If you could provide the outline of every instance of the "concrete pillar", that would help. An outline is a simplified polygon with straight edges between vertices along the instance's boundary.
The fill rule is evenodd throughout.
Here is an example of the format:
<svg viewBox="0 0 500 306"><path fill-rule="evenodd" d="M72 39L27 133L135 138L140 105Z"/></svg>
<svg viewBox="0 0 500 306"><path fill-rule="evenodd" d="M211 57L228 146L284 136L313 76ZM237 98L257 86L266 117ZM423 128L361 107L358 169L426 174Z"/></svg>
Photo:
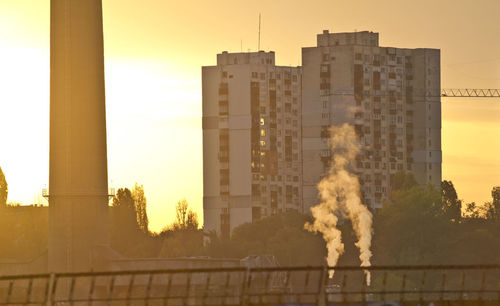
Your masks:
<svg viewBox="0 0 500 306"><path fill-rule="evenodd" d="M109 245L107 217L108 209L107 160L104 73L102 10L102 0L51 0L50 51L50 130L49 223L48 268L52 272L87 271L91 269L96 247Z"/></svg>

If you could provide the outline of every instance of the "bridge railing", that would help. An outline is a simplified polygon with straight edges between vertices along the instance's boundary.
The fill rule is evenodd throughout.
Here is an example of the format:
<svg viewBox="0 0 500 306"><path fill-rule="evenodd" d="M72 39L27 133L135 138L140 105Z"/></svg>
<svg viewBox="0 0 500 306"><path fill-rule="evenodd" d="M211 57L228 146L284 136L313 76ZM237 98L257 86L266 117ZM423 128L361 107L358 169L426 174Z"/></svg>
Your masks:
<svg viewBox="0 0 500 306"><path fill-rule="evenodd" d="M485 305L500 302L500 265L462 265L460 266L377 266L365 268L355 267L295 267L198 269L73 273L8 276L0 276L0 305L258 305L302 304L317 305L352 303L398 302L431 302L435 304L461 302L462 305L481 303Z"/></svg>

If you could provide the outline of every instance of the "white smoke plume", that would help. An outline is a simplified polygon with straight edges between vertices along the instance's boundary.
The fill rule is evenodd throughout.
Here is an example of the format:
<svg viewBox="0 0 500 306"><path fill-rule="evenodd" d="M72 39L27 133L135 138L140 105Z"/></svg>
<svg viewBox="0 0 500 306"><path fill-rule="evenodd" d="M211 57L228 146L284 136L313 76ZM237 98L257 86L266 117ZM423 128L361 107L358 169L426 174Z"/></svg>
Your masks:
<svg viewBox="0 0 500 306"><path fill-rule="evenodd" d="M372 234L372 215L365 205L361 203L360 192L360 185L357 176L349 171L350 163L354 161L360 147L356 134L352 126L345 124L343 126L331 126L329 144L333 156L328 175L322 179L318 185L321 203L311 209L314 219L314 224L307 223L304 227L310 231L322 233L327 245L328 254L327 261L329 266L335 266L344 250L344 246L341 240L341 233L337 226L339 214L351 220L358 240L356 244L360 251L361 267L367 267L371 265L370 260L372 254L370 250ZM366 284L370 285L370 273L365 269ZM334 276L332 270L330 277Z"/></svg>

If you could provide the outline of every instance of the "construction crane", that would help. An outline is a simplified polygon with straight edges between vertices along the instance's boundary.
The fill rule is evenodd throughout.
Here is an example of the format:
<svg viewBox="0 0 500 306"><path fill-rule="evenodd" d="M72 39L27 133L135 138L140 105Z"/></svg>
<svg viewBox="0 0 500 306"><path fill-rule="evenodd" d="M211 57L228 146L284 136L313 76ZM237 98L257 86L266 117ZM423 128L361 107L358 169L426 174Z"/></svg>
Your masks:
<svg viewBox="0 0 500 306"><path fill-rule="evenodd" d="M438 98L436 97L457 98L500 98L500 89L441 89L440 94L438 95L426 95L421 97L431 97ZM350 96L357 95L350 91L337 91L337 92L325 94L320 96ZM386 93L381 95L374 95L377 96L388 96ZM411 96L416 96L415 94Z"/></svg>
<svg viewBox="0 0 500 306"><path fill-rule="evenodd" d="M500 96L500 89L441 89L441 97L461 97L488 98L495 98L493 97L499 98Z"/></svg>

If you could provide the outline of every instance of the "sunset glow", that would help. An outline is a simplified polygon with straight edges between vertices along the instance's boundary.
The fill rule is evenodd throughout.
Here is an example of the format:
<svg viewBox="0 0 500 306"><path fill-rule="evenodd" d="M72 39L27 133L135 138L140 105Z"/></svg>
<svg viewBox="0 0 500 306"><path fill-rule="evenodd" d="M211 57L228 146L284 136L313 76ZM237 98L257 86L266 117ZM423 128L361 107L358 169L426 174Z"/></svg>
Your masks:
<svg viewBox="0 0 500 306"><path fill-rule="evenodd" d="M185 197L203 221L201 94L201 66L214 64L217 52L256 50L258 13L263 13L262 49L275 51L277 64L300 66L301 47L312 46L321 30L330 29L338 32L358 30L376 31L380 33L380 45L396 45L400 47L425 47L441 49L441 88L500 88L500 26L496 14L500 8L499 1L490 1L480 6L473 4L459 6L453 1L398 1L346 3L338 1L311 1L310 7L302 8L302 1L262 1L246 2L220 1L215 4L207 1L178 2L158 0L145 1L131 0L103 0L109 184L111 188L132 187L136 181L145 186L151 230L159 231L174 220L176 202ZM41 191L48 185L49 143L49 1L35 0L1 0L0 9L0 163L9 185L9 202L27 204L47 203L41 196ZM442 121L443 180L452 180L459 196L467 202L483 203L491 200L491 188L500 184L500 99L454 99L442 98Z"/></svg>

